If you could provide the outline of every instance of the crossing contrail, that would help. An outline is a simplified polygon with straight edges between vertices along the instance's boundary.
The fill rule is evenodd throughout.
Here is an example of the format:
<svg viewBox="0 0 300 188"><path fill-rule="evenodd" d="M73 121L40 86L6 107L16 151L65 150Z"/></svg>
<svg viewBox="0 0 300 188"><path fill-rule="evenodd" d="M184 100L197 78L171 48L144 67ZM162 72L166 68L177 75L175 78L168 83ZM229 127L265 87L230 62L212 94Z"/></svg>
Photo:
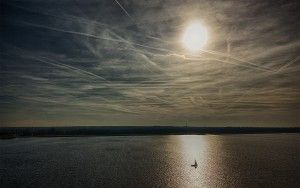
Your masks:
<svg viewBox="0 0 300 188"><path fill-rule="evenodd" d="M128 17L132 18L128 12L126 10L118 1L119 0L114 0L119 6Z"/></svg>

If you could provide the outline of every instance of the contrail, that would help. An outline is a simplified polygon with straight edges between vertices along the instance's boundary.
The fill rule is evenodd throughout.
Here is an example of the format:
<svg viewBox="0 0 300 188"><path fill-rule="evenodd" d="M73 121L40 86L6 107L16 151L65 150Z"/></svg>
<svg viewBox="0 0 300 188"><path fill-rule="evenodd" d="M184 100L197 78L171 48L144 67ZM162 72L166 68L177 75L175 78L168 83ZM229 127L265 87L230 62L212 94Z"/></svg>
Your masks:
<svg viewBox="0 0 300 188"><path fill-rule="evenodd" d="M114 0L119 6L123 11L131 20L133 22L136 24L138 24L132 17L128 12L118 1L119 0ZM162 42L166 43L166 42L159 38L151 36L152 35L146 35L146 37L153 39L158 40ZM143 36L145 36L144 34Z"/></svg>
<svg viewBox="0 0 300 188"><path fill-rule="evenodd" d="M76 70L78 71L94 77L97 78L98 78L105 81L109 83L109 81L105 79L106 78L100 76L88 71L72 66L65 64L56 62L56 66L58 63L58 65L63 66L70 69ZM47 59L49 64L50 64L52 63L48 61L55 61L48 58L44 57L41 58ZM53 62L52 64L54 64Z"/></svg>
<svg viewBox="0 0 300 188"><path fill-rule="evenodd" d="M109 81L102 77L93 73L86 71L82 69L77 68L72 66L61 63L54 63L49 61L54 61L42 56L42 58L49 60L47 61L46 61L42 59L34 57L30 57L32 58L39 61L43 62L50 65L62 68L64 68L77 71L82 74L83 73L85 73L91 76L98 78L107 82L110 83ZM128 113L139 114L138 112L131 111L130 109L119 106L116 108L113 106L117 106L115 105L108 108L115 110ZM108 100L102 97L105 101L109 101ZM109 85L105 84L107 87L111 87Z"/></svg>
<svg viewBox="0 0 300 188"><path fill-rule="evenodd" d="M249 65L245 64L236 63L229 61L227 61L219 59L214 59L212 60L218 61L224 63L231 64L244 67L252 69L260 70L261 71L265 71L273 73L275 73L275 72L269 69L263 68L259 66L250 66L251 64L250 65L248 64Z"/></svg>
<svg viewBox="0 0 300 188"><path fill-rule="evenodd" d="M32 26L51 30L59 32L61 32L78 35L84 36L96 39L106 40L114 42L123 43L125 44L137 46L153 50L170 53L167 55L172 55L183 58L183 59L192 60L202 60L197 57L199 56L186 57L185 55L176 53L175 51L169 50L167 49L154 47L137 43L130 42L123 39L117 39L102 37L96 36L91 34L74 31L60 29L37 24L30 23L26 22L21 22L24 24ZM242 66L253 69L270 72L274 72L275 71L257 65L249 62L234 58L230 56L224 55L224 54L212 51L200 50L204 53L212 54L213 55L217 55L225 57L228 57L233 60L244 63L248 64L248 65L236 63L231 62L218 59L214 60L219 61L225 63L233 64L238 66Z"/></svg>
<svg viewBox="0 0 300 188"><path fill-rule="evenodd" d="M51 65L55 67L71 70L83 75L87 75L98 78L102 80L106 81L105 86L109 87L113 87L113 85L111 85L111 82L100 76L85 70L75 67L62 63L60 63L54 60L50 59L46 57L37 57L29 55L26 51L17 47L13 47L17 50L21 52L18 54L23 54L23 57L29 58L37 61L45 63ZM138 112L133 111L128 108L124 107L121 106L123 105L111 104L113 105L107 104L107 107L114 110L122 112L136 114L141 114ZM105 98L100 96L102 99L103 100L107 102L111 102L109 100ZM12 56L8 53L6 53L0 52L0 53L5 54L9 56ZM54 61L57 63L52 62L50 61Z"/></svg>
<svg viewBox="0 0 300 188"><path fill-rule="evenodd" d="M300 58L300 56L297 57L284 65L277 70L276 73L277 73L288 67L299 60Z"/></svg>
<svg viewBox="0 0 300 188"><path fill-rule="evenodd" d="M57 63L59 62L54 63L50 61L55 61L45 57L38 58L39 57L27 56L28 57L39 61L47 64L51 64L50 65L58 67L63 68L69 69L74 71L74 70L84 75L87 75L100 79L109 83L109 81L104 78L100 76L85 70L75 67L62 63ZM43 60L44 59L45 59L48 61ZM41 58L42 58L43 58L42 60Z"/></svg>
<svg viewBox="0 0 300 188"><path fill-rule="evenodd" d="M240 62L245 63L247 64L236 63L232 61L227 61L222 59L214 58L216 57L210 58L201 58L197 56L188 57L188 56L182 54L172 53L171 54L167 54L167 56L175 56L186 60L195 61L204 61L202 60L211 61L216 61L224 63L231 64L235 65L252 69L254 69L262 71L273 72L274 74L274 71L266 68L264 67L258 66L254 66L254 64L251 64L247 62L232 58L230 59ZM219 55L217 54L212 54L215 55ZM205 52L207 51L202 51Z"/></svg>
<svg viewBox="0 0 300 188"><path fill-rule="evenodd" d="M132 19L132 18L128 12L126 10L118 1L119 0L113 0L116 2L126 15Z"/></svg>
<svg viewBox="0 0 300 188"><path fill-rule="evenodd" d="M275 72L274 71L262 66L260 66L251 62L247 61L234 57L230 55L215 51L209 50L201 50L202 52L214 55L218 55L222 57L224 57L240 62L248 64L254 67L259 67L257 68L263 69L267 71L271 71Z"/></svg>
<svg viewBox="0 0 300 188"><path fill-rule="evenodd" d="M90 20L85 18L71 15L67 15L61 16L55 15L48 12L42 11L44 12L39 12L39 11L26 8L22 6L14 5L9 3L5 3L8 5L25 11L29 12L43 15L48 16L65 20L70 20L70 21L82 23L87 24L93 24L102 28L105 27L109 27L109 25L94 20ZM146 35L146 37L153 39L158 40L164 43L171 43L165 41L160 38L151 36L150 35ZM133 18L128 13L124 7L120 6L121 5L119 2L115 2L124 10L127 16L128 14L129 16L133 22L134 22ZM109 28L119 28L115 26L111 27ZM143 35L139 35L140 36L145 36ZM137 35L139 34L134 33Z"/></svg>
<svg viewBox="0 0 300 188"><path fill-rule="evenodd" d="M57 18L65 20L69 20L75 22L81 22L87 24L94 24L101 27L107 26L106 24L93 20L88 20L84 18L71 15L57 16L59 15L52 14L48 12L42 11L44 12L40 12L37 10L29 9L22 6L14 5L9 3L5 3L8 5L25 11L37 14L48 16L55 18Z"/></svg>
<svg viewBox="0 0 300 188"><path fill-rule="evenodd" d="M97 39L106 40L114 42L123 43L138 46L145 48L151 49L154 50L166 52L170 53L174 53L173 51L166 49L162 48L158 48L145 45L137 43L135 43L127 41L110 38L96 36L91 34L74 31L60 29L58 28L50 27L42 25L30 23L28 22L20 22L26 25L28 25L34 27L42 28L59 32L61 32L78 35L84 36Z"/></svg>
<svg viewBox="0 0 300 188"><path fill-rule="evenodd" d="M157 48L140 44L130 42L126 41L120 41L116 39L99 37L90 34L73 31L68 31L56 28L34 24L26 22L23 23L33 26L50 29L52 30L64 32L74 34L83 35L88 37L92 37L105 40L110 40L116 42L120 42L134 45L150 49L162 51L166 52L171 52L171 50L169 50L161 48ZM215 51L207 50L200 50L204 53L208 53L209 54L222 56L234 60L244 63L246 63L254 67L259 67L259 71L260 70L273 71L265 67L252 63L251 62L236 58L230 55ZM8 5L13 6L22 9L26 11L32 12L59 18L62 19L68 19L74 21L78 21L83 20L81 22L88 24L92 23L91 22L84 19L72 16L64 17L59 16L51 14L46 12L42 13L28 9L24 7L10 4ZM130 15L126 10L119 2L118 0L114 0L125 13L128 16L132 19ZM96 24L102 27L106 25L95 21L92 21ZM276 71L274 72L278 72L282 70L281 69L286 67L290 65L284 65L283 67ZM154 38L156 37L148 36L150 38ZM178 55L181 56L183 55ZM184 58L187 59L189 58Z"/></svg>

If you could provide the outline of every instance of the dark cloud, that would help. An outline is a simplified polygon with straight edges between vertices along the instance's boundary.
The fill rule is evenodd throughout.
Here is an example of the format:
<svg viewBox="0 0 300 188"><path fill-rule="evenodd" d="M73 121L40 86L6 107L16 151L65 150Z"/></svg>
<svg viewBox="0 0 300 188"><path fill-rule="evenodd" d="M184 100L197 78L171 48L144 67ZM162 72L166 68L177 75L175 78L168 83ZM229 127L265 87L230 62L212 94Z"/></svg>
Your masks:
<svg viewBox="0 0 300 188"><path fill-rule="evenodd" d="M1 43L1 77L0 114L1 126L88 125L183 125L188 118L191 125L208 126L214 125L235 126L299 126L300 109L300 70L299 3L295 1L210 1L206 0L198 1L191 0L173 1L109 0L97 1L93 0L83 1L71 0L42 2L33 0L24 1L1 1ZM184 50L179 40L187 24L193 20L199 20L207 27L209 38L207 45L197 54L191 54Z"/></svg>

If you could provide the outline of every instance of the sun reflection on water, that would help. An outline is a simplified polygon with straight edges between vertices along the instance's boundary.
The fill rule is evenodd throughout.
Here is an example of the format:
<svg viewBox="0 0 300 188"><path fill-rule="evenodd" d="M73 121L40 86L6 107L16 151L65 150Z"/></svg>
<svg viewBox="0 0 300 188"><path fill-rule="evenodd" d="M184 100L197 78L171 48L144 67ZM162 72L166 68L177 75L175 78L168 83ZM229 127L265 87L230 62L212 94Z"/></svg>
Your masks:
<svg viewBox="0 0 300 188"><path fill-rule="evenodd" d="M182 166L182 172L189 178L184 181L185 183L184 187L203 187L204 183L206 182L205 177L208 177L204 174L206 174L206 164L208 159L207 150L207 141L205 136L193 135L182 135L178 137L178 141L180 142ZM198 166L196 169L190 166L192 165L196 159Z"/></svg>

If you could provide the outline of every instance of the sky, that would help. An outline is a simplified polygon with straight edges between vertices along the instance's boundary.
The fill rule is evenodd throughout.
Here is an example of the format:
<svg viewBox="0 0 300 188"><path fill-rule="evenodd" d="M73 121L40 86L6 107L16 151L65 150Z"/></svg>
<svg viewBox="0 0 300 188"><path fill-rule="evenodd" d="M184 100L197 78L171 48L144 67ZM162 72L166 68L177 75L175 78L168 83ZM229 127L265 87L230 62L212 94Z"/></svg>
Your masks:
<svg viewBox="0 0 300 188"><path fill-rule="evenodd" d="M188 122L188 126L281 126L285 127L300 126L300 7L299 1L283 1L260 0L244 1L230 0L226 1L198 0L87 0L50 0L46 1L34 0L2 0L0 15L0 126L125 126L157 126L161 125L182 126ZM207 32L207 42L198 52L190 52L182 44L182 36L188 25L195 21L200 22Z"/></svg>

